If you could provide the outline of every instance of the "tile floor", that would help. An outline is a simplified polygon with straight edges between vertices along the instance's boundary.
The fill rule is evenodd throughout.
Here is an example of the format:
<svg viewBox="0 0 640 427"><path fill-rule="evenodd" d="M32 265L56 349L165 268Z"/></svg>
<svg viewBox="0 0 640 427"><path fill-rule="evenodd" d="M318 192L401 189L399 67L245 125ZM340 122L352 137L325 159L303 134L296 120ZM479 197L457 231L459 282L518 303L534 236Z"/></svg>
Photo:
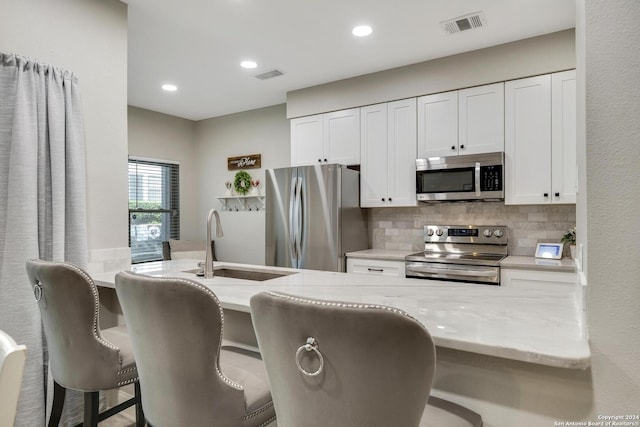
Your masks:
<svg viewBox="0 0 640 427"><path fill-rule="evenodd" d="M101 427L135 427L135 420L132 420L125 416L120 414L117 414L98 424Z"/></svg>

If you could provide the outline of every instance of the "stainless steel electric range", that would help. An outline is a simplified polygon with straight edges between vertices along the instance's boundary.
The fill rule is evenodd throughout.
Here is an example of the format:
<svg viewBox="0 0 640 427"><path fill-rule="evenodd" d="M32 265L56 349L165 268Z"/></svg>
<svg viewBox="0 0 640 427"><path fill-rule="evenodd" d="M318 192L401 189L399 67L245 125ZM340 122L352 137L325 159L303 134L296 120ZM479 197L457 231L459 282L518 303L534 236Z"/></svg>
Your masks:
<svg viewBox="0 0 640 427"><path fill-rule="evenodd" d="M405 261L406 277L415 278L468 282L491 285L500 285L500 261L507 256L508 231L506 226L475 226L471 225L461 226L428 225L424 227L425 251L406 256Z"/></svg>

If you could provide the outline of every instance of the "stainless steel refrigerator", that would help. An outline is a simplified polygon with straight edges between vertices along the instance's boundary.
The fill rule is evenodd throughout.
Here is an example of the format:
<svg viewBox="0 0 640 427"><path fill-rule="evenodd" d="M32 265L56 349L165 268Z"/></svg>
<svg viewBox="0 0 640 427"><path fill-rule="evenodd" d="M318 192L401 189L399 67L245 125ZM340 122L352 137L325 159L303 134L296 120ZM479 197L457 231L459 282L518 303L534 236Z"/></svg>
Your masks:
<svg viewBox="0 0 640 427"><path fill-rule="evenodd" d="M359 172L337 164L307 166L266 170L265 190L266 194L266 240L265 261L266 265L342 272L346 269L345 253L369 248L367 217L367 210L359 208Z"/></svg>

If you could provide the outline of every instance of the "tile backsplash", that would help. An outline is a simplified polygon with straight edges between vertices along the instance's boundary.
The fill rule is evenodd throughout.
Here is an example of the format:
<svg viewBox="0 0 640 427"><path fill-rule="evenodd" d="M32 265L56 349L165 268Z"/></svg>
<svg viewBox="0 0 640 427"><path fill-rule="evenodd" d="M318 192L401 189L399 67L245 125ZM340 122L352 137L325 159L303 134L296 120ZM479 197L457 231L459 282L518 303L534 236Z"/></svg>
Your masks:
<svg viewBox="0 0 640 427"><path fill-rule="evenodd" d="M421 204L413 208L374 208L369 211L369 225L372 238L372 248L421 251L424 247L423 227L430 224L457 225L506 225L509 230L508 255L533 256L538 242L559 242L562 235L576 223L575 205L515 205L506 206L501 202L452 202L450 203Z"/></svg>

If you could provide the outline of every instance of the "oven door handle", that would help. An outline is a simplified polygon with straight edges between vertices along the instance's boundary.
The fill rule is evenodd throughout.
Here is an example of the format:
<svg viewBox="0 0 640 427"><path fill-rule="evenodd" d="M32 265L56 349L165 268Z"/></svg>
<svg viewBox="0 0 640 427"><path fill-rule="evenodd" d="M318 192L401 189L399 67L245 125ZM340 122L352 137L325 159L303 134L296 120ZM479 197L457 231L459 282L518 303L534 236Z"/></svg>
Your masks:
<svg viewBox="0 0 640 427"><path fill-rule="evenodd" d="M475 166L475 195L480 198L481 192L481 182L480 184L481 170L480 163L476 161Z"/></svg>
<svg viewBox="0 0 640 427"><path fill-rule="evenodd" d="M465 276L486 277L495 276L498 272L491 270L475 270L467 269L447 268L443 268L428 266L417 264L411 264L406 266L407 271L414 271L420 273L427 273L444 274L448 273L457 275L461 276Z"/></svg>

